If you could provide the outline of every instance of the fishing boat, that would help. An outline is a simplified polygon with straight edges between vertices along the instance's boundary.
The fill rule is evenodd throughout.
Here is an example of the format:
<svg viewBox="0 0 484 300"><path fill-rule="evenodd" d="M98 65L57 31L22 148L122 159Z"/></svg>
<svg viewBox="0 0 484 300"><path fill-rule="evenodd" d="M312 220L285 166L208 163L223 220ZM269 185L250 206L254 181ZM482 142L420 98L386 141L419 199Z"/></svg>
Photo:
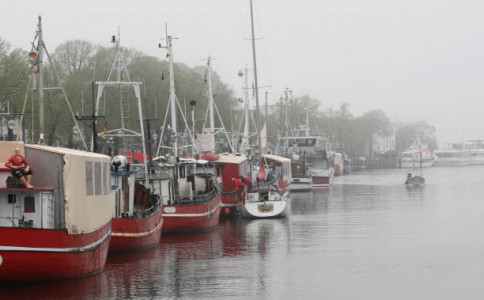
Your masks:
<svg viewBox="0 0 484 300"><path fill-rule="evenodd" d="M259 169L254 170L254 182L256 182L247 194L247 198L242 202L241 213L244 218L270 218L287 217L290 207L290 184L292 179L291 172L291 160L280 156L267 154L262 156Z"/></svg>
<svg viewBox="0 0 484 300"><path fill-rule="evenodd" d="M213 173L207 171L212 168L206 160L191 158L179 158L176 160L160 161L160 166L169 176L163 177L162 186L166 187L167 193L162 193L163 207L162 211L164 220L163 232L170 233L176 233L202 231L212 229L218 224L220 215L221 199L216 185L213 179Z"/></svg>
<svg viewBox="0 0 484 300"><path fill-rule="evenodd" d="M180 108L175 92L174 69L173 57L172 36L166 35L166 47L159 46L167 49L169 62L170 95L164 121L160 130L160 138L155 160L158 168L154 170L161 182L161 194L163 207L162 212L164 220L163 232L172 233L200 231L211 229L217 226L220 217L221 199L217 186L214 180L215 174L215 168L208 160L200 159L200 153L195 142L194 130L191 131L181 108L179 112L185 125L186 134L179 134L177 124L177 107ZM171 126L166 126L167 118L169 111L171 115ZM181 144L182 137L190 143L185 145ZM169 135L168 141L162 138ZM191 153L187 152L191 149Z"/></svg>
<svg viewBox="0 0 484 300"><path fill-rule="evenodd" d="M291 157L291 166L292 180L290 185L291 191L308 191L312 189L312 175L307 167L306 158L306 154L297 155L299 154L293 154Z"/></svg>
<svg viewBox="0 0 484 300"><path fill-rule="evenodd" d="M242 154L221 154L217 159L212 162L216 168L216 176L218 185L221 192L221 217L235 217L240 211L240 207L248 188L253 184L245 182L244 184L244 190L238 191L235 183L233 179L242 177L244 180L248 173L248 161L246 156Z"/></svg>
<svg viewBox="0 0 484 300"><path fill-rule="evenodd" d="M415 139L411 145L409 146L407 150L401 153L400 158L400 168L414 168L421 163L423 168L432 167L435 161L435 157L427 146L421 143L418 134L416 134Z"/></svg>
<svg viewBox="0 0 484 300"><path fill-rule="evenodd" d="M20 148L22 154L30 164L35 173L32 179L33 189L6 186L6 180L10 174L10 169L0 168L0 281L39 281L80 277L96 273L103 269L106 261L111 233L110 174L110 158L104 155L71 149L1 141L0 146L0 161L6 161L16 148Z"/></svg>
<svg viewBox="0 0 484 300"><path fill-rule="evenodd" d="M114 63L106 81L97 81L98 90L96 102L96 111L94 115L98 115L101 100L106 88L114 88L120 91L119 103L120 117L120 128L107 130L98 135L111 143L111 148L118 149L119 153L115 153L112 162L111 184L112 188L112 236L110 246L110 251L140 250L157 246L160 241L163 224L160 193L161 179L149 177L149 168L142 109L140 94L140 88L141 82L131 81L124 58L120 50L119 33L117 37L113 35L112 40L115 50ZM139 123L137 128L128 128L129 106L132 99L123 96L123 88L133 88L138 110ZM117 71L116 78L112 81L113 70ZM136 153L141 154L141 157L134 157ZM132 149L140 151L128 151ZM127 152L131 154L126 157ZM111 103L112 107L117 106Z"/></svg>
<svg viewBox="0 0 484 300"><path fill-rule="evenodd" d="M284 113L278 135L278 144L276 149L276 153L284 157L291 159L292 180L291 183L291 191L307 191L312 189L312 174L309 169L307 163L307 157L306 150L301 149L311 140L305 138L310 136L309 127L309 117L307 108L306 110L306 124L300 124L296 129L292 130L289 121L288 115L289 89L286 88L285 93L285 97L280 99L283 101Z"/></svg>
<svg viewBox="0 0 484 300"><path fill-rule="evenodd" d="M468 143L470 144L471 160L471 164L474 165L483 165L484 163L484 141L482 140L469 140Z"/></svg>
<svg viewBox="0 0 484 300"><path fill-rule="evenodd" d="M23 124L23 118L29 93L37 92L39 105L38 116L39 121L37 145L30 145L19 142L20 137L24 132L19 125L16 142L0 141L0 162L5 162L17 147L29 163L34 173L31 183L35 188L25 189L23 185L17 186L14 177L10 176L10 169L0 167L0 282L21 281L40 281L81 277L97 273L103 270L106 261L111 234L110 177L110 156L89 152L76 120L73 118L81 140L86 151L55 147L44 146L44 89L61 90L70 112L74 115L56 70L43 41L42 21L39 15L36 36L29 54L32 71L19 124ZM55 74L58 86L54 87L44 87L43 76L47 69L48 63ZM32 132L30 139L34 140Z"/></svg>
<svg viewBox="0 0 484 300"><path fill-rule="evenodd" d="M304 158L305 164L305 180L310 179L312 184L312 188L329 187L332 185L334 176L333 153L330 149L330 145L328 140L325 135L312 135L310 131L308 117L308 112L306 112L306 125L301 124L294 130L294 134L290 136L281 134L279 138L279 149L289 149L287 150L278 151L279 154L285 153L296 154ZM293 182L299 177L294 175ZM288 133L289 127L283 130Z"/></svg>

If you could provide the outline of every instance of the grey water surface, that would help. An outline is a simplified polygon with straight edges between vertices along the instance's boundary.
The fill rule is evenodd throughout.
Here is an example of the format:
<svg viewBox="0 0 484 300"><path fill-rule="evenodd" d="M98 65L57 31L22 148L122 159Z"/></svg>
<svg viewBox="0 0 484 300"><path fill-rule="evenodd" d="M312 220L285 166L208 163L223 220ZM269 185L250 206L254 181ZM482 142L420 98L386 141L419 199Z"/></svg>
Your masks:
<svg viewBox="0 0 484 300"><path fill-rule="evenodd" d="M427 181L425 187L409 188L404 186L406 170L371 170L354 173L336 178L333 187L292 194L291 215L285 219L261 220L234 220L222 221L216 231L178 236L163 236L160 246L150 250L109 256L105 271L97 275L82 279L38 284L26 288L22 286L0 290L0 298L67 299L346 299L484 299L484 169L484 165L454 168L430 168L423 171Z"/></svg>

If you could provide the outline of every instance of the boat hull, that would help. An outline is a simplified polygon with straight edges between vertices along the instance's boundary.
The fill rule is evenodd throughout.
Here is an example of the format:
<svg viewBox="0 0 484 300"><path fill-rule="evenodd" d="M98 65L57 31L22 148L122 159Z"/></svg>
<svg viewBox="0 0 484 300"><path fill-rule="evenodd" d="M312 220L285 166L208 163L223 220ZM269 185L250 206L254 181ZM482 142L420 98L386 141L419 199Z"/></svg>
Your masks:
<svg viewBox="0 0 484 300"><path fill-rule="evenodd" d="M438 159L435 161L434 166L443 167L447 167L464 166L472 165L470 157L469 159L452 159L454 160L446 159Z"/></svg>
<svg viewBox="0 0 484 300"><path fill-rule="evenodd" d="M401 168L415 168L420 166L420 163L418 162L402 162L401 164ZM430 160L422 162L422 168L428 168L433 166L434 162L434 160Z"/></svg>
<svg viewBox="0 0 484 300"><path fill-rule="evenodd" d="M221 207L220 218L228 218L236 216L240 208L239 209L240 204L239 197L237 194L233 195L234 194L224 194L222 195L221 196Z"/></svg>
<svg viewBox="0 0 484 300"><path fill-rule="evenodd" d="M164 205L162 211L164 221L163 228L163 232L168 233L176 233L207 230L217 226L219 221L221 204L221 196L217 195L213 200L206 204L190 205Z"/></svg>
<svg viewBox="0 0 484 300"><path fill-rule="evenodd" d="M310 177L306 177L308 178L293 178L291 182L290 187L291 191L295 192L300 191L307 191L311 190L313 186L312 183L312 178Z"/></svg>
<svg viewBox="0 0 484 300"><path fill-rule="evenodd" d="M290 206L290 199L288 193L282 197L281 200L273 200L250 202L246 202L242 205L241 209L241 213L244 218L250 218L254 219L263 218L282 218L287 216L289 212Z"/></svg>
<svg viewBox="0 0 484 300"><path fill-rule="evenodd" d="M113 218L112 223L112 234L109 251L119 251L138 250L150 248L157 246L160 241L162 230L163 221L161 208L156 213L146 218L141 219L123 218Z"/></svg>
<svg viewBox="0 0 484 300"><path fill-rule="evenodd" d="M406 184L408 186L417 186L425 184L425 179L423 177L419 176L415 176L408 179L408 180Z"/></svg>
<svg viewBox="0 0 484 300"><path fill-rule="evenodd" d="M19 281L42 281L82 277L100 272L105 267L111 233L111 222L91 233L81 234L68 234L66 230L11 228L0 228L0 282Z"/></svg>
<svg viewBox="0 0 484 300"><path fill-rule="evenodd" d="M317 188L320 187L329 187L332 185L333 181L333 176L315 175L313 175L312 180L312 186Z"/></svg>

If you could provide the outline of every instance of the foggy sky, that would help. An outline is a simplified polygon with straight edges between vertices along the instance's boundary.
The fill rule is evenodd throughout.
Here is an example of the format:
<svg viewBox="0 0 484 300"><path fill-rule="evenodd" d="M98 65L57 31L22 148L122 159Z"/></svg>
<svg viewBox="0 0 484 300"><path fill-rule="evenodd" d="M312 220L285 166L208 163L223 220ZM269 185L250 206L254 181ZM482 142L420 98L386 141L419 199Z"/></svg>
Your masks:
<svg viewBox="0 0 484 300"><path fill-rule="evenodd" d="M349 0L327 1L305 0L294 1L254 0L258 63L260 86L271 86L260 91L261 101L265 90L269 91L269 102L273 103L282 96L284 88L291 88L295 96L308 95L321 101L323 106L336 108L344 102L350 103L350 109L357 116L373 109L382 109L392 120L411 121L425 120L436 127L439 144L453 140L484 138L484 88L484 1L460 0ZM213 69L241 96L241 81L236 72L251 64L249 0L91 1L3 1L0 13L0 37L15 46L29 51L34 37L38 14L42 15L44 38L51 53L61 43L68 40L81 39L109 47L110 36L121 30L121 45L134 48L161 59L167 52L156 47L165 35L165 22L171 35L178 38L174 43L174 59L192 67L202 65L209 54L214 58Z"/></svg>

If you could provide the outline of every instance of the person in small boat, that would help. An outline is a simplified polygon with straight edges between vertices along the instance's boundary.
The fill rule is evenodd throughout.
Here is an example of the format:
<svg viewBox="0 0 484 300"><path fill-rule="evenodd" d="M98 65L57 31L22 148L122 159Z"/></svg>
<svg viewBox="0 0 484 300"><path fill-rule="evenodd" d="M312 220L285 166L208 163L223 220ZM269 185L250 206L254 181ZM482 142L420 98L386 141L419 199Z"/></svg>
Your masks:
<svg viewBox="0 0 484 300"><path fill-rule="evenodd" d="M32 171L30 165L24 157L20 153L20 148L15 148L15 154L10 157L5 164L7 168L11 169L11 174L22 182L26 188L34 188L30 183L33 172Z"/></svg>
<svg viewBox="0 0 484 300"><path fill-rule="evenodd" d="M408 184L410 179L411 179L412 175L413 174L409 173L408 172L407 177L405 184Z"/></svg>

